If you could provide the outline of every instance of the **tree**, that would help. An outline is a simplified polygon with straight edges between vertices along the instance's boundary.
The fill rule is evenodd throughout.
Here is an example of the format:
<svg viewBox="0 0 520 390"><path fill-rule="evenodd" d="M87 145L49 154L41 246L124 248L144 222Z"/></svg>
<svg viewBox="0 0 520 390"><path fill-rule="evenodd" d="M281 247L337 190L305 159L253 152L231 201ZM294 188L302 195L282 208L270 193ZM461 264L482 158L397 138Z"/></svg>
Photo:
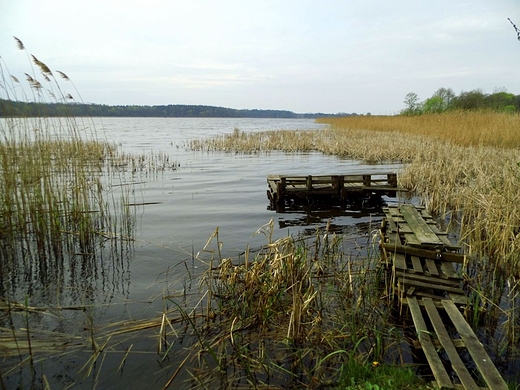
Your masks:
<svg viewBox="0 0 520 390"><path fill-rule="evenodd" d="M420 105L419 98L417 94L413 92L409 92L405 97L404 102L406 106L406 107L402 112L402 114L407 115L416 115L420 113Z"/></svg>
<svg viewBox="0 0 520 390"><path fill-rule="evenodd" d="M440 113L445 111L447 106L446 105L442 97L434 95L426 100L423 104L422 108L422 112L425 113Z"/></svg>
<svg viewBox="0 0 520 390"><path fill-rule="evenodd" d="M465 110L476 110L485 108L486 104L485 100L486 96L479 88L474 90L465 92L461 92L459 96L454 100L453 104L454 108Z"/></svg>
<svg viewBox="0 0 520 390"><path fill-rule="evenodd" d="M452 89L450 88L446 88L442 87L437 90L433 95L433 97L439 97L442 99L443 103L443 110L447 110L447 109L451 108L453 101L456 96Z"/></svg>

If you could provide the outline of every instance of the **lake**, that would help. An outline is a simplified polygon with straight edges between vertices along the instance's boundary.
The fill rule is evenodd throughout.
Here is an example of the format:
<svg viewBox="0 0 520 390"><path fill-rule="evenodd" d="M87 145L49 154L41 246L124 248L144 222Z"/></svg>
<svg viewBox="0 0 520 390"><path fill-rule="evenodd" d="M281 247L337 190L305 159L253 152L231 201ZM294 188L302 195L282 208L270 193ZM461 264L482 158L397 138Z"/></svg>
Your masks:
<svg viewBox="0 0 520 390"><path fill-rule="evenodd" d="M135 154L167 154L171 167L161 171L137 174L131 178L134 182L133 197L136 212L135 241L127 247L121 248L115 258L109 254L101 259L100 272L66 277L67 285L63 290L70 297L61 297L60 302L66 301L73 306L86 302L93 305L88 318L95 324L113 323L118 321L152 318L162 310L161 295L167 290L169 294L190 294L197 299L197 278L205 269L205 265L194 258L218 227L222 256L237 256L249 245L254 251L267 243L265 236L254 232L274 218L274 239L289 235L310 234L326 226L329 219L335 230L366 244L370 239L370 231L379 226L382 216L380 211L362 213L358 211L276 213L268 209L266 175L271 174L313 175L318 174L349 174L368 170L373 171L398 170L398 164L368 166L360 162L314 153L289 154L274 152L249 155L230 153L189 151L188 144L191 139L218 136L238 129L244 132L287 129L310 130L321 129L325 126L308 119L184 118L96 118L77 122L88 133L95 128L98 135L120 146L123 151ZM78 372L88 354L59 357L49 360L43 371L51 381L51 387L65 387L72 383L86 387L152 388L165 383L168 373L161 373L154 347L155 340L129 340L136 351L139 345L150 351L127 360L124 374L115 375L123 357L107 358L98 378L91 377L84 379ZM41 324L53 330L69 331L75 324L79 335L85 326L85 313L71 313L64 318L54 319L42 318ZM56 303L56 295L41 292L41 296L30 298L49 306ZM8 388L24 379L15 375L8 378Z"/></svg>

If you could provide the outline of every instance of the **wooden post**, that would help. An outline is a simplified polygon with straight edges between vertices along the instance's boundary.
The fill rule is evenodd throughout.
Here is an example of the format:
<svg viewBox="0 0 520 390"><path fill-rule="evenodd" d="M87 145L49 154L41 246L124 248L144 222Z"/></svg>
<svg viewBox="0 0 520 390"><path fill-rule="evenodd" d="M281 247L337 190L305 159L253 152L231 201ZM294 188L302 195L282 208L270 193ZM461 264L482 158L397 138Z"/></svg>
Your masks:
<svg viewBox="0 0 520 390"><path fill-rule="evenodd" d="M367 187L370 186L371 186L371 175L363 175L363 185Z"/></svg>
<svg viewBox="0 0 520 390"><path fill-rule="evenodd" d="M387 177L388 184L393 187L397 187L397 174L393 173L394 174L388 174Z"/></svg>
<svg viewBox="0 0 520 390"><path fill-rule="evenodd" d="M307 191L312 191L313 187L312 186L312 175L309 175L308 174L306 183L307 187Z"/></svg>
<svg viewBox="0 0 520 390"><path fill-rule="evenodd" d="M279 182L277 184L277 195L278 193L277 202L278 204L283 206L284 204L285 191L286 183L286 179L285 177L281 177Z"/></svg>

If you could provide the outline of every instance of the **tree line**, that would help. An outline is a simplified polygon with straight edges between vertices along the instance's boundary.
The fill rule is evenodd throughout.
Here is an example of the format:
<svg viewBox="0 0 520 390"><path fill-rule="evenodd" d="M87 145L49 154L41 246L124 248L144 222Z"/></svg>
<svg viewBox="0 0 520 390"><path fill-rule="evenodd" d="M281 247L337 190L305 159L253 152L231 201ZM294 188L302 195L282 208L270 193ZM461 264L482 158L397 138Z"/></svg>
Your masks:
<svg viewBox="0 0 520 390"><path fill-rule="evenodd" d="M515 95L504 90L498 90L491 94L485 94L481 89L477 89L469 91L463 91L457 96L451 88L439 88L432 96L421 102L416 93L411 92L406 95L404 101L405 107L401 112L402 115L418 115L432 113L440 113L452 110L491 110L500 112L515 113L520 113L520 95Z"/></svg>
<svg viewBox="0 0 520 390"><path fill-rule="evenodd" d="M349 114L304 113L300 114L285 110L235 109L215 106L197 105L157 105L153 106L139 105L118 105L114 106L97 104L59 103L42 103L0 100L0 117L28 117L47 116L51 117L62 116L95 117L213 117L236 118L311 118L335 116L344 116Z"/></svg>

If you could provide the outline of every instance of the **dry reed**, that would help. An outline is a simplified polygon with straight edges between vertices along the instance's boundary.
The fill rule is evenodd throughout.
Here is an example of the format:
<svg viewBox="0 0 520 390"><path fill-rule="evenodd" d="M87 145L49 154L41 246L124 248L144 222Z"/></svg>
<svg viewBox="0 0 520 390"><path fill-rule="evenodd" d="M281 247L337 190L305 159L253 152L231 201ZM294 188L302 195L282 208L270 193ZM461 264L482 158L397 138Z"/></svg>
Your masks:
<svg viewBox="0 0 520 390"><path fill-rule="evenodd" d="M288 237L271 241L273 221L258 231L268 237L268 244L253 257L248 251L239 259L221 258L217 230L197 257L207 264L208 270L201 284L206 291L207 305L201 305L203 317L190 322L198 341L192 354L199 357L198 366L192 368L193 382L201 388L250 386L256 388L264 386L284 387L321 386L332 385L337 380L342 363L351 360L362 362L398 359L399 352L397 347L398 331L385 322L389 309L379 288L382 271L377 269L378 259L355 259L349 255L349 243L342 237L328 231L317 231L314 237L300 238Z"/></svg>
<svg viewBox="0 0 520 390"><path fill-rule="evenodd" d="M331 125L327 129L316 131L274 131L254 133L245 133L238 131L212 139L191 141L191 149L206 151L218 150L249 153L267 153L272 150L291 152L316 151L369 162L405 162L399 177L399 184L420 196L429 210L442 216L451 216L459 225L461 241L466 247L467 253L490 257L497 266L505 268L513 275L520 276L520 193L519 189L520 173L518 150L520 146L520 121L518 115L487 112L454 112L443 114L418 116L325 118L318 121Z"/></svg>

